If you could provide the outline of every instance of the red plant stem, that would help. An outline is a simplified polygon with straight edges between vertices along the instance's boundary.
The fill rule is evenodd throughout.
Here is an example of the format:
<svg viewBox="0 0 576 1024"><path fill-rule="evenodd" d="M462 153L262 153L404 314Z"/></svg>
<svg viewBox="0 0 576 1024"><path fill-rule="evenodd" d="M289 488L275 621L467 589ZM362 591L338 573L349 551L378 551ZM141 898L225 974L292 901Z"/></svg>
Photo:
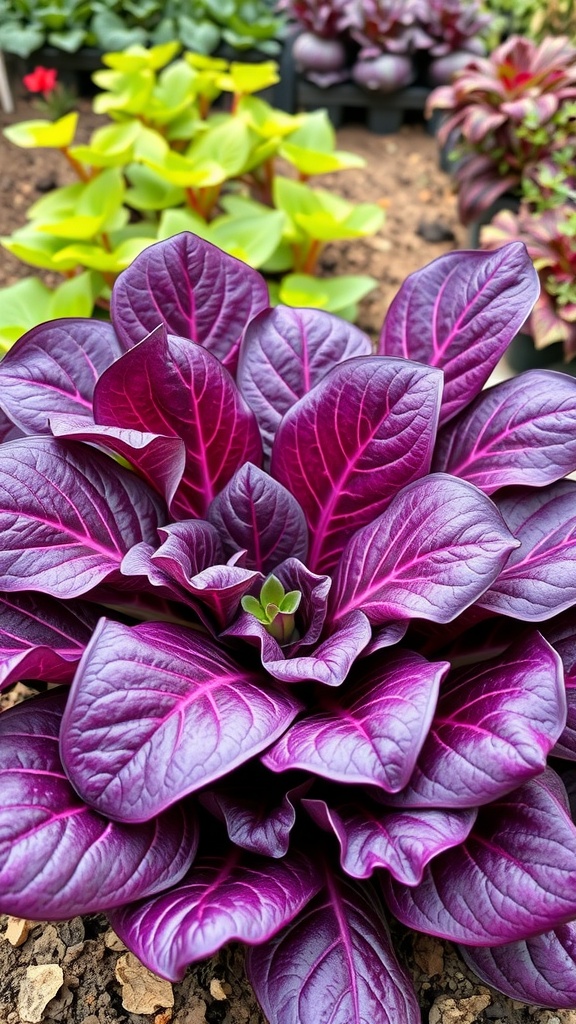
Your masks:
<svg viewBox="0 0 576 1024"><path fill-rule="evenodd" d="M312 240L302 269L303 272L312 275L315 273L317 262L323 247L323 243L318 240Z"/></svg>
<svg viewBox="0 0 576 1024"><path fill-rule="evenodd" d="M188 206L201 217L204 219L204 213L201 205L200 198L195 189L188 187L185 190L187 202Z"/></svg>
<svg viewBox="0 0 576 1024"><path fill-rule="evenodd" d="M221 189L221 185L216 185L203 188L199 190L201 205L202 216L207 221L209 220L219 198Z"/></svg>
<svg viewBox="0 0 576 1024"><path fill-rule="evenodd" d="M87 170L75 159L69 151L68 147L61 147L61 151L68 162L73 169L80 180L87 183L90 180L91 176Z"/></svg>
<svg viewBox="0 0 576 1024"><path fill-rule="evenodd" d="M273 206L273 189L275 174L274 157L269 157L265 162L263 166L264 177L263 200L268 206Z"/></svg>
<svg viewBox="0 0 576 1024"><path fill-rule="evenodd" d="M210 108L210 102L207 96L201 95L199 98L199 113L200 119L205 120L208 116Z"/></svg>

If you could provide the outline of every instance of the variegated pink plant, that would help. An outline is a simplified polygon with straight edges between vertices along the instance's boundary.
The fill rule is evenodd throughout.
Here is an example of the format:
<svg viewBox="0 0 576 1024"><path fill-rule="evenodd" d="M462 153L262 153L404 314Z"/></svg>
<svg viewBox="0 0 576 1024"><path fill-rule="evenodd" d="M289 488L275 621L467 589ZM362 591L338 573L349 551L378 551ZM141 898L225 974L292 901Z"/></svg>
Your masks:
<svg viewBox="0 0 576 1024"><path fill-rule="evenodd" d="M567 204L538 212L531 211L526 204L522 204L518 215L509 210L498 213L491 224L482 229L481 240L483 249L494 249L515 240L524 242L539 274L541 291L526 326L538 349L562 340L566 359L576 357L576 213L574 207Z"/></svg>
<svg viewBox="0 0 576 1024"><path fill-rule="evenodd" d="M441 145L457 136L461 158L454 172L462 222L467 223L487 210L494 201L506 192L517 189L525 172L547 156L557 145L555 118L560 115L563 105L576 99L576 49L566 37L546 38L540 45L518 35L507 40L487 58L474 58L466 68L457 74L453 83L434 90L428 100L427 112L440 111L446 115L438 134Z"/></svg>

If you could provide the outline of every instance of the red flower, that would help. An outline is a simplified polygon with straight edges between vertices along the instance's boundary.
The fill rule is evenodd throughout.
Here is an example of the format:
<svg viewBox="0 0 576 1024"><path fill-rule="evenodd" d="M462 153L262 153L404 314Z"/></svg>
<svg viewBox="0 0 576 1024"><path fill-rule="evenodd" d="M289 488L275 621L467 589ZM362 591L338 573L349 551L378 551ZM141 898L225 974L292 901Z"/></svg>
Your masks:
<svg viewBox="0 0 576 1024"><path fill-rule="evenodd" d="M56 88L57 75L57 69L51 68L45 68L37 65L31 73L23 77L23 83L28 90L33 93L42 93L46 96Z"/></svg>

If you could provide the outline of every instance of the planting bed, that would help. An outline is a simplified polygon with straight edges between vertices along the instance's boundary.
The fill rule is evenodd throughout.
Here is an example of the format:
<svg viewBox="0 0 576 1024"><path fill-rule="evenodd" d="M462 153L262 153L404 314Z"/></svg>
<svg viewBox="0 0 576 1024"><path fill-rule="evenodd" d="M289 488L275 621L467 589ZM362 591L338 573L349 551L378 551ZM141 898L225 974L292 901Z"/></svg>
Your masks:
<svg viewBox="0 0 576 1024"><path fill-rule="evenodd" d="M175 987L159 981L138 966L111 931L103 917L90 917L57 924L10 922L0 918L0 1024L54 1024L264 1024L243 974L241 952L233 946L187 972L185 980ZM348 126L339 133L339 147L360 152L368 162L365 170L324 177L323 184L354 200L378 202L387 210L387 222L375 238L329 246L323 256L323 273L371 273L381 286L361 304L360 325L375 337L392 296L407 275L443 252L466 244L466 232L457 224L454 199L446 175L438 169L436 144L420 124L406 125L395 135L380 137L369 134L365 128ZM505 1024L576 1024L576 1011L537 1010L509 1001L476 982L450 946L424 936L413 938L396 929L397 947L413 972L426 1024L472 1024L476 1021ZM22 223L25 209L41 190L66 180L58 154L20 150L0 140L0 234L6 234ZM0 255L0 285L5 285L27 274L28 269L3 251ZM14 121L34 116L32 109L20 99ZM19 687L4 696L0 708L27 694ZM85 129L94 128L94 121L86 117Z"/></svg>
<svg viewBox="0 0 576 1024"><path fill-rule="evenodd" d="M458 224L455 201L447 175L439 169L436 140L426 133L423 123L405 123L397 134L382 136L370 133L365 126L351 124L340 130L337 147L359 153L367 160L365 170L349 170L314 179L314 184L330 188L352 201L380 203L386 211L386 220L376 237L328 245L322 260L322 272L329 277L334 273L369 274L381 284L362 304L360 325L374 335L379 331L388 304L407 275L444 252L466 245L467 232ZM58 151L19 149L0 135L0 235L6 235L24 223L26 210L44 189L75 180ZM0 287L35 271L0 249ZM39 116L33 106L18 98L15 113L9 116L0 112L0 125ZM83 101L80 122L85 139L100 122L90 111L89 101ZM425 231L440 241L428 241L419 234L419 230ZM62 279L48 276L44 279L55 284Z"/></svg>

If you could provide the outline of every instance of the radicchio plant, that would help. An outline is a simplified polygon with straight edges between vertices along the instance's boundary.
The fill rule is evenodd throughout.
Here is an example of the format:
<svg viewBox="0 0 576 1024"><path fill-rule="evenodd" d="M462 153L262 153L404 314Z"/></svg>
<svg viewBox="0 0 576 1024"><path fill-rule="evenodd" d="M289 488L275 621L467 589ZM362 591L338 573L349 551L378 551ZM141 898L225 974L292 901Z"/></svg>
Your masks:
<svg viewBox="0 0 576 1024"><path fill-rule="evenodd" d="M576 917L576 830L568 810L564 767L576 758L576 483L563 477L576 470L576 379L541 370L481 390L539 294L536 274L521 242L490 252L449 253L407 279L389 310L376 356L363 332L325 312L269 306L259 274L189 233L151 246L119 278L112 293L112 323L75 319L47 322L22 337L0 363L0 403L4 416L1 458L1 684L37 680L49 689L0 714L0 911L37 920L104 911L127 946L152 970L171 980L233 938L246 943L248 974L270 1024L362 1024L418 1024L416 996L390 942L387 912L418 930L456 940L482 977L523 1000L576 1006L576 966L568 956ZM561 964L562 995L553 987Z"/></svg>
<svg viewBox="0 0 576 1024"><path fill-rule="evenodd" d="M350 0L278 0L277 10L286 14L299 30L292 47L292 55L298 69L304 71L311 80L322 87L327 87L342 81L349 77L345 67L348 56L347 47L341 37L346 19L346 13Z"/></svg>

